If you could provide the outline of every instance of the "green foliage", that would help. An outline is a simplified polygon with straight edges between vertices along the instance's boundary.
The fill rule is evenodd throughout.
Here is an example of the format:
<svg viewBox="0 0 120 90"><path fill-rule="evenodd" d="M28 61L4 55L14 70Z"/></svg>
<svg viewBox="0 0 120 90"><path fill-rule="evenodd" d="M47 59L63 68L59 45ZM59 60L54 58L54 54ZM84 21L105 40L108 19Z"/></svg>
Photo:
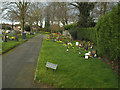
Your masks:
<svg viewBox="0 0 120 90"><path fill-rule="evenodd" d="M30 32L30 25L26 25L24 29L25 29L25 30Z"/></svg>
<svg viewBox="0 0 120 90"><path fill-rule="evenodd" d="M11 30L11 27L4 25L2 25L2 29Z"/></svg>
<svg viewBox="0 0 120 90"><path fill-rule="evenodd" d="M78 31L77 36L79 40L90 40L95 43L96 43L96 32L95 28L91 27L93 28L79 28Z"/></svg>
<svg viewBox="0 0 120 90"><path fill-rule="evenodd" d="M73 24L66 25L64 26L64 30L70 30L71 28L75 28L77 25L77 23L73 23Z"/></svg>
<svg viewBox="0 0 120 90"><path fill-rule="evenodd" d="M79 10L79 19L78 23L77 23L79 27L90 27L91 26L93 22L92 17L90 17L90 13L93 9L94 7L94 3L88 2L76 2L76 4L72 4L74 3L70 4L74 6Z"/></svg>
<svg viewBox="0 0 120 90"><path fill-rule="evenodd" d="M69 29L71 30L69 30L74 39L85 40L89 40L95 43L96 45L97 43L98 50L98 54L99 56L103 55L108 57L112 60L119 60L120 58L120 42L119 44L120 36L119 38L120 34L120 29L119 31L120 23L120 4L119 4L115 6L112 11L103 16L100 17L98 21L98 22L94 28L89 28L73 27L71 28L69 25Z"/></svg>
<svg viewBox="0 0 120 90"><path fill-rule="evenodd" d="M117 88L118 86L118 81L117 74L107 65L103 62L97 58L90 58L89 60L85 60L84 57L78 54L77 48L75 45L75 41L74 44L75 48L73 49L69 49L69 52L66 52L66 50L67 48L62 46L62 45L55 42L43 40L42 48L41 49L40 54L37 65L36 73L36 77L35 79L41 83L45 83L46 84L54 86L52 87L61 88ZM57 69L53 72L52 68L47 70L46 66L45 66L47 61L58 65ZM81 52L84 56L85 52L85 51L81 51Z"/></svg>
<svg viewBox="0 0 120 90"><path fill-rule="evenodd" d="M120 25L120 6L118 5L114 7L113 10L104 16L99 18L98 22L96 26L97 34L97 41L98 51L100 55L108 56L109 57L113 60L119 60L120 57L119 53L120 55L120 46L119 42L120 38L119 39L120 33L119 27Z"/></svg>

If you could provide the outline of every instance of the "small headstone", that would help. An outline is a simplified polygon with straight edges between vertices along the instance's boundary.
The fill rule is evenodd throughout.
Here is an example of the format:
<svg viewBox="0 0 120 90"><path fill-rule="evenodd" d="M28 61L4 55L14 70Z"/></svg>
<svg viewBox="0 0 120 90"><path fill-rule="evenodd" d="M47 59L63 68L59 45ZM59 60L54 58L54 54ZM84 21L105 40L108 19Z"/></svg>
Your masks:
<svg viewBox="0 0 120 90"><path fill-rule="evenodd" d="M88 59L88 55L85 55L85 59Z"/></svg>
<svg viewBox="0 0 120 90"><path fill-rule="evenodd" d="M80 45L79 44L79 42L76 42L76 46Z"/></svg>

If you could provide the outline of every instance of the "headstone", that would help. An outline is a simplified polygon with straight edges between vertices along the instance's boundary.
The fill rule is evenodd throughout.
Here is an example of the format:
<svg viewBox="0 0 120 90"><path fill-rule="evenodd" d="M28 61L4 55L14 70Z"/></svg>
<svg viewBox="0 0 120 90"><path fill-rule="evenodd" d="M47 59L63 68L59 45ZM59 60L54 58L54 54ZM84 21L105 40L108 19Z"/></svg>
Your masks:
<svg viewBox="0 0 120 90"><path fill-rule="evenodd" d="M88 55L85 55L85 59L88 59Z"/></svg>
<svg viewBox="0 0 120 90"><path fill-rule="evenodd" d="M22 39L26 39L26 33L23 32L22 35Z"/></svg>
<svg viewBox="0 0 120 90"><path fill-rule="evenodd" d="M76 42L76 46L78 46L79 42Z"/></svg>
<svg viewBox="0 0 120 90"><path fill-rule="evenodd" d="M34 35L34 32L30 32L30 35Z"/></svg>

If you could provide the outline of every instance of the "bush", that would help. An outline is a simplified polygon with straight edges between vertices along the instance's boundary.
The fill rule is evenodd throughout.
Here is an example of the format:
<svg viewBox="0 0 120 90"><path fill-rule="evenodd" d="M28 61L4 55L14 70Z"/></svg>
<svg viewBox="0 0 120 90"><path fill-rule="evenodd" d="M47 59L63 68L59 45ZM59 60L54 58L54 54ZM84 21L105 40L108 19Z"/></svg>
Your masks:
<svg viewBox="0 0 120 90"><path fill-rule="evenodd" d="M98 51L100 55L102 55L110 57L110 59L118 60L120 56L119 53L120 55L120 46L119 42L120 38L119 39L120 33L119 29L120 23L120 16L119 18L120 14L120 6L118 5L114 7L113 10L104 16L99 18L98 22L96 26L97 34L97 41Z"/></svg>
<svg viewBox="0 0 120 90"><path fill-rule="evenodd" d="M27 25L25 26L25 30L30 32L30 27L31 26Z"/></svg>

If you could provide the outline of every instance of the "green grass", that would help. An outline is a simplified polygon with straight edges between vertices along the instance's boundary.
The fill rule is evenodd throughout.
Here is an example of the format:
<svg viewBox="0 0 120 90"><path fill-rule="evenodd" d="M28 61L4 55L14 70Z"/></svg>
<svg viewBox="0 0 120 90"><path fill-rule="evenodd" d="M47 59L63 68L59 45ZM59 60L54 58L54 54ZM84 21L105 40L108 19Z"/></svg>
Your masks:
<svg viewBox="0 0 120 90"><path fill-rule="evenodd" d="M40 54L37 65L36 72L36 76L35 76L37 81L40 82L53 86L59 88L118 88L118 77L116 73L107 65L97 58L91 58L87 60L83 58L85 51L82 51L82 55L79 55L76 46L75 49L70 49L70 52L66 52L66 47L65 47L61 44L55 43L57 42L48 41L44 40L42 46L40 53ZM58 69L53 72L52 68L47 70L46 65L45 67L47 61L53 63L58 64Z"/></svg>
<svg viewBox="0 0 120 90"><path fill-rule="evenodd" d="M22 43L28 39L33 37L37 35L37 33L33 35L28 35L26 36L26 40L22 39L22 36L19 36L19 41L15 41L13 40L14 41L7 40L7 42L2 42L2 53L3 53L9 50Z"/></svg>

